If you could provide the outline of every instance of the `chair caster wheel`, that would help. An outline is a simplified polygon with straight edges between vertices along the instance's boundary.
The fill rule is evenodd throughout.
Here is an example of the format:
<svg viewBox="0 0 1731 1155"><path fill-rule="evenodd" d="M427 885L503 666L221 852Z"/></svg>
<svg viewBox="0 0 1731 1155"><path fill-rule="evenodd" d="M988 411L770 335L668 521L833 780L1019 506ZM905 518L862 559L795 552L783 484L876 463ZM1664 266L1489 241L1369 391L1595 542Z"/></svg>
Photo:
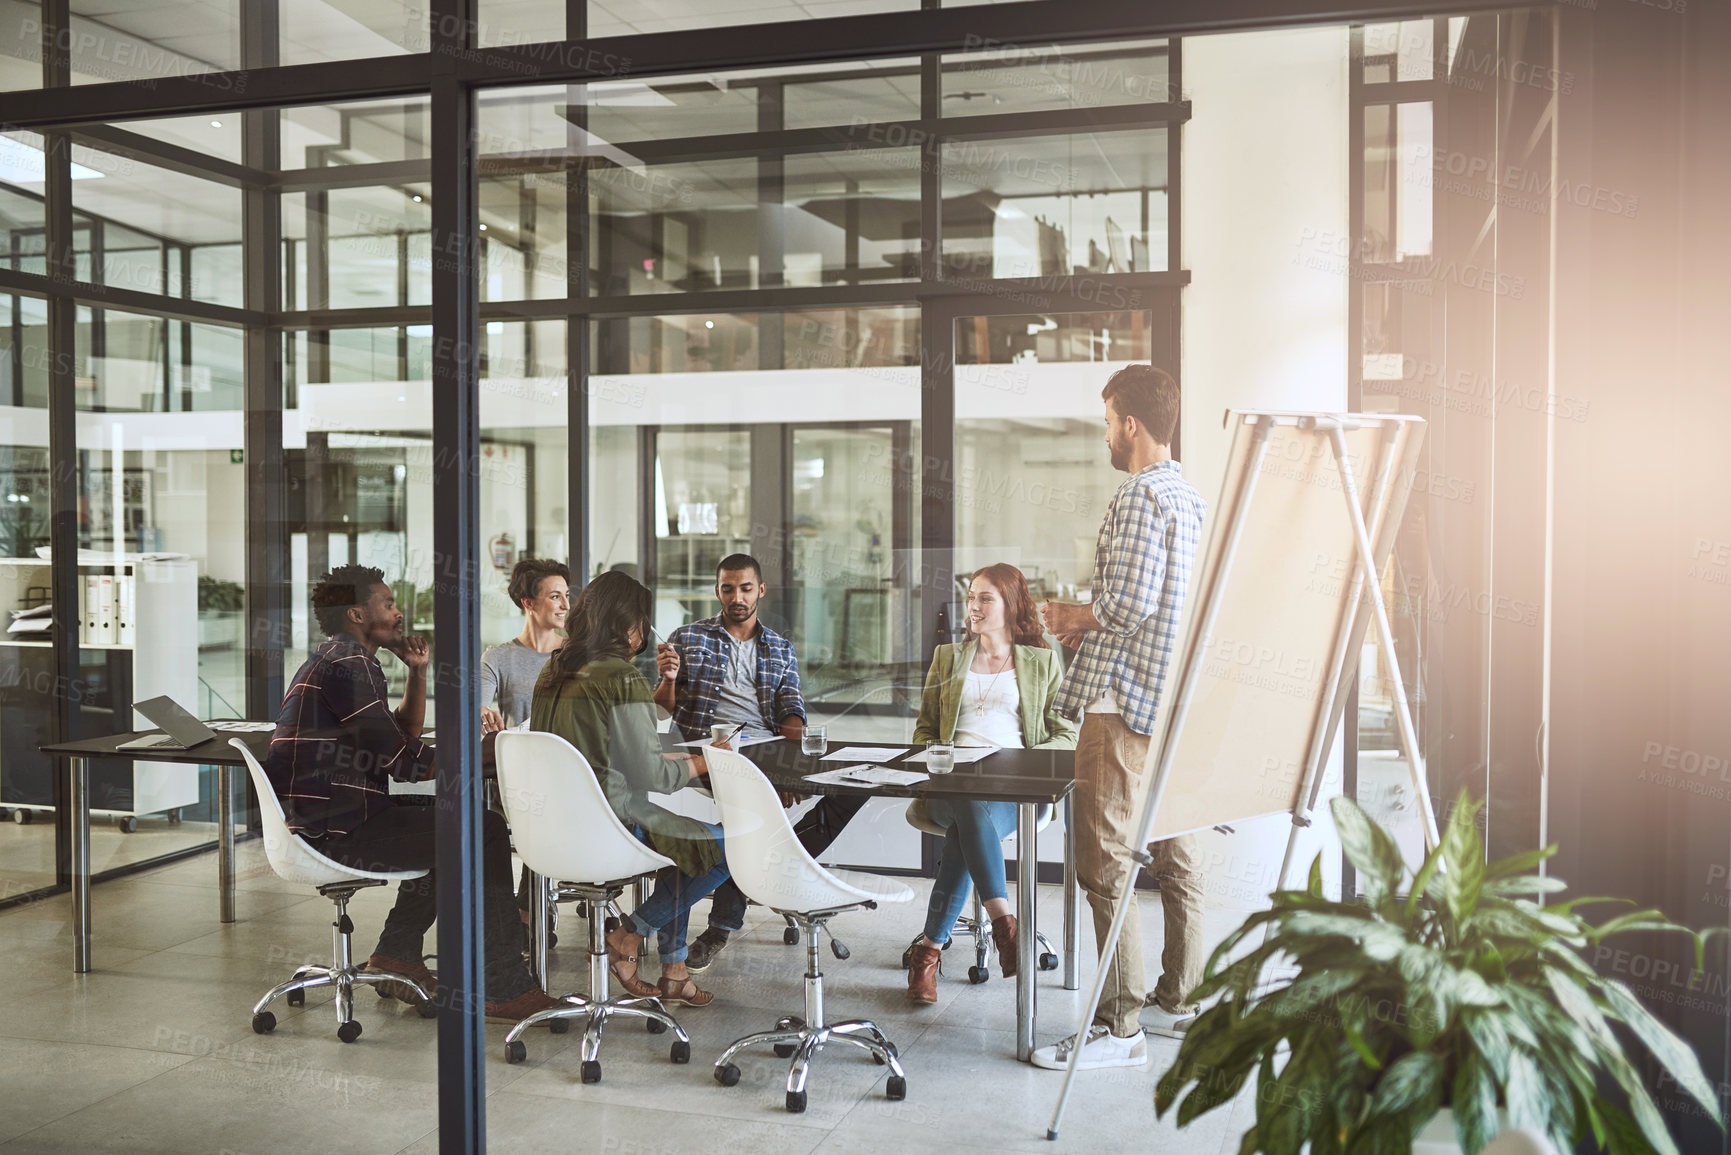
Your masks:
<svg viewBox="0 0 1731 1155"><path fill-rule="evenodd" d="M507 1042L505 1050L505 1057L508 1064L516 1064L526 1061L526 1045L520 1040Z"/></svg>
<svg viewBox="0 0 1731 1155"><path fill-rule="evenodd" d="M731 1087L737 1085L740 1079L741 1071L736 1065L730 1063L714 1069L713 1074L718 1084L725 1087Z"/></svg>
<svg viewBox="0 0 1731 1155"><path fill-rule="evenodd" d="M548 949L556 948L558 941L558 937L557 933L553 931L549 931L547 937L547 943Z"/></svg>
<svg viewBox="0 0 1731 1155"><path fill-rule="evenodd" d="M797 1048L794 1044L781 1043L774 1045L773 1050L778 1058L788 1058L792 1057Z"/></svg>
<svg viewBox="0 0 1731 1155"><path fill-rule="evenodd" d="M122 833L129 834L135 833L138 828L138 823L136 817L128 816L118 820L117 827Z"/></svg>
<svg viewBox="0 0 1731 1155"><path fill-rule="evenodd" d="M268 1011L263 1011L254 1015L252 1021L252 1028L256 1034L267 1034L274 1030L276 1023L275 1015Z"/></svg>
<svg viewBox="0 0 1731 1155"><path fill-rule="evenodd" d="M905 1077L891 1075L887 1081L886 1086L886 1098L893 1101L899 1101L906 1098L906 1082Z"/></svg>
<svg viewBox="0 0 1731 1155"><path fill-rule="evenodd" d="M989 980L989 969L984 966L975 965L969 967L968 974L969 983L977 985L984 983Z"/></svg>
<svg viewBox="0 0 1731 1155"><path fill-rule="evenodd" d="M800 940L800 931L795 927L787 927L783 933L783 940L785 945L797 945Z"/></svg>
<svg viewBox="0 0 1731 1155"><path fill-rule="evenodd" d="M580 1075L582 1083L587 1084L598 1083L601 1079L601 1064L597 1061L591 1060L582 1062Z"/></svg>
<svg viewBox="0 0 1731 1155"><path fill-rule="evenodd" d="M362 1025L357 1021L352 1020L339 1025L337 1032L338 1038L345 1043L351 1043L357 1040L362 1034Z"/></svg>
<svg viewBox="0 0 1731 1155"><path fill-rule="evenodd" d="M1038 962L1038 970L1045 972L1053 971L1059 968L1059 957L1054 953L1047 952L1040 954Z"/></svg>
<svg viewBox="0 0 1731 1155"><path fill-rule="evenodd" d="M621 924L619 918L612 916L608 916L604 921L604 929L606 933L612 933L618 929Z"/></svg>
<svg viewBox="0 0 1731 1155"><path fill-rule="evenodd" d="M667 1024L663 1021L653 1018L649 1018L645 1020L646 1030L651 1034L658 1035L666 1032L668 1028Z"/></svg>
<svg viewBox="0 0 1731 1155"><path fill-rule="evenodd" d="M789 1113L797 1114L805 1112L807 1103L806 1091L791 1091L786 1093L786 1108Z"/></svg>
<svg viewBox="0 0 1731 1155"><path fill-rule="evenodd" d="M303 988L287 992L286 999L287 1004L292 1007L301 1007L305 1005L305 992Z"/></svg>
<svg viewBox="0 0 1731 1155"><path fill-rule="evenodd" d="M689 1042L685 1040L675 1040L670 1047L670 1060L676 1064L689 1064L691 1051Z"/></svg>
<svg viewBox="0 0 1731 1155"><path fill-rule="evenodd" d="M436 1018L438 1011L436 1004L431 1000L423 1000L416 1004L415 1009L418 1016L424 1020L430 1020Z"/></svg>
<svg viewBox="0 0 1731 1155"><path fill-rule="evenodd" d="M550 1032L554 1034L564 1034L568 1032L570 1028L570 1021L566 1019L553 1019L548 1021L548 1027Z"/></svg>

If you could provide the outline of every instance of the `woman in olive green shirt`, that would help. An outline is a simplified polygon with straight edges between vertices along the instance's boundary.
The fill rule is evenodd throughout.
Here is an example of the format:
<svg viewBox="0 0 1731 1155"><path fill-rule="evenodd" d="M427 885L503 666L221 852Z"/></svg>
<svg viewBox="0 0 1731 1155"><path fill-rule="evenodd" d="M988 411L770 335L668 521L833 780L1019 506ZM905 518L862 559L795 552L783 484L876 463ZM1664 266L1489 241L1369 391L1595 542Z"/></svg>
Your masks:
<svg viewBox="0 0 1731 1155"><path fill-rule="evenodd" d="M672 793L707 771L700 755L666 755L661 749L650 687L629 660L643 650L649 631L651 596L647 589L624 573L608 572L591 581L579 595L568 616L566 641L552 654L536 685L531 710L531 729L560 734L586 757L616 815L651 847L677 864L658 873L655 892L606 938L612 972L631 994L689 1006L707 1006L714 994L698 989L685 965L689 908L728 878L720 828L667 810L648 800L649 793ZM637 978L637 956L642 940L657 933L662 973L657 987Z"/></svg>
<svg viewBox="0 0 1731 1155"><path fill-rule="evenodd" d="M944 742L964 746L1075 748L1078 727L1052 706L1063 674L1058 657L1047 645L1023 575L1013 566L998 563L975 572L967 596L968 639L937 648L924 685L914 743ZM1017 926L1008 900L1001 843L1015 828L1016 806L1008 802L930 800L925 808L931 821L948 829L929 903L925 931L910 950L908 999L928 1003L936 1002L936 975L941 951L969 894L969 878L982 898L1004 975L1015 975Z"/></svg>

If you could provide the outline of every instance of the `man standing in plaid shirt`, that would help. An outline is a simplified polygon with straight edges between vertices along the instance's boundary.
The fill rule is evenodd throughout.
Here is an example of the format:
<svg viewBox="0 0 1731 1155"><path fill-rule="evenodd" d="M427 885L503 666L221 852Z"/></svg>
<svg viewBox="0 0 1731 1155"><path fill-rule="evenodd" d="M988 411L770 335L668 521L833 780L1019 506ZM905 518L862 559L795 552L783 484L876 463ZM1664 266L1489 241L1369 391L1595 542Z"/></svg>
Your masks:
<svg viewBox="0 0 1731 1155"><path fill-rule="evenodd" d="M757 608L767 590L758 561L748 554L733 554L719 562L715 592L723 610L718 616L680 626L657 651L660 681L652 696L688 741L707 738L713 723L743 725L745 737L777 734L796 743L804 733L806 718L795 653L789 641L760 621ZM713 892L707 929L690 945L687 965L694 974L707 970L732 934L742 928L747 900L730 878ZM861 797L824 796L793 828L802 845L814 857L827 848L867 800ZM794 804L795 796L783 795L784 805Z"/></svg>
<svg viewBox="0 0 1731 1155"><path fill-rule="evenodd" d="M1197 1013L1186 997L1201 979L1203 894L1197 839L1189 834L1149 845L1166 919L1162 974L1152 995L1147 994L1137 904L1131 903L1117 944L1105 942L1118 900L1133 884L1137 867L1129 844L1163 683L1176 645L1181 613L1206 506L1170 455L1179 409L1178 386L1168 374L1150 365L1131 365L1113 374L1103 390L1107 444L1113 467L1131 474L1112 498L1098 536L1090 605L1044 604L1046 628L1068 647L1079 650L1055 701L1058 710L1083 720L1076 751L1076 783L1073 808L1078 879L1093 912L1097 946L1108 975L1093 1023L1081 1040L1072 1037L1033 1052L1035 1065L1062 1070L1080 1041L1079 1067L1142 1066L1147 1059L1144 1030L1179 1038Z"/></svg>

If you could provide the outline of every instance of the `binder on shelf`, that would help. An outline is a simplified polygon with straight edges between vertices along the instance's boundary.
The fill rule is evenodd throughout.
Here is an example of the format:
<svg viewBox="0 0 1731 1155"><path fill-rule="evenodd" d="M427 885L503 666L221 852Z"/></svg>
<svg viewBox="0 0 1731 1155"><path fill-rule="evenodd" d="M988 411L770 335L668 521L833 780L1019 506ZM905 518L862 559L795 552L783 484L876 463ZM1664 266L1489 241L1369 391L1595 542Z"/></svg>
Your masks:
<svg viewBox="0 0 1731 1155"><path fill-rule="evenodd" d="M116 631L115 576L111 573L105 573L97 576L99 597L96 633L92 640L93 645L114 645L116 640Z"/></svg>
<svg viewBox="0 0 1731 1155"><path fill-rule="evenodd" d="M116 579L117 587L116 610L116 642L122 647L133 647L136 643L135 578L133 574L122 574Z"/></svg>
<svg viewBox="0 0 1731 1155"><path fill-rule="evenodd" d="M97 640L99 629L99 576L94 574L85 574L82 582L83 602L80 608L80 643L84 645L94 644Z"/></svg>

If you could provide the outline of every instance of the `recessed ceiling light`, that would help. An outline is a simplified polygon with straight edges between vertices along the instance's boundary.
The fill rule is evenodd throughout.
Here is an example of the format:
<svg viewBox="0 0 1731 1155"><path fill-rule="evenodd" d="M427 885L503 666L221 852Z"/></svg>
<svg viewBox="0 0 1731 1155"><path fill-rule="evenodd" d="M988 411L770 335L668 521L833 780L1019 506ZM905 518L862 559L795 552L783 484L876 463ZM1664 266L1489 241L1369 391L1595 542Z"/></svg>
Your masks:
<svg viewBox="0 0 1731 1155"><path fill-rule="evenodd" d="M213 119L210 123L211 127L220 129L222 126L222 121Z"/></svg>
<svg viewBox="0 0 1731 1155"><path fill-rule="evenodd" d="M417 194L412 197L413 201L420 204L423 200L422 195Z"/></svg>
<svg viewBox="0 0 1731 1155"><path fill-rule="evenodd" d="M705 320L705 327L708 329L714 329L714 324L713 320Z"/></svg>
<svg viewBox="0 0 1731 1155"><path fill-rule="evenodd" d="M481 223L479 227L481 231L486 231L488 227L485 223Z"/></svg>

